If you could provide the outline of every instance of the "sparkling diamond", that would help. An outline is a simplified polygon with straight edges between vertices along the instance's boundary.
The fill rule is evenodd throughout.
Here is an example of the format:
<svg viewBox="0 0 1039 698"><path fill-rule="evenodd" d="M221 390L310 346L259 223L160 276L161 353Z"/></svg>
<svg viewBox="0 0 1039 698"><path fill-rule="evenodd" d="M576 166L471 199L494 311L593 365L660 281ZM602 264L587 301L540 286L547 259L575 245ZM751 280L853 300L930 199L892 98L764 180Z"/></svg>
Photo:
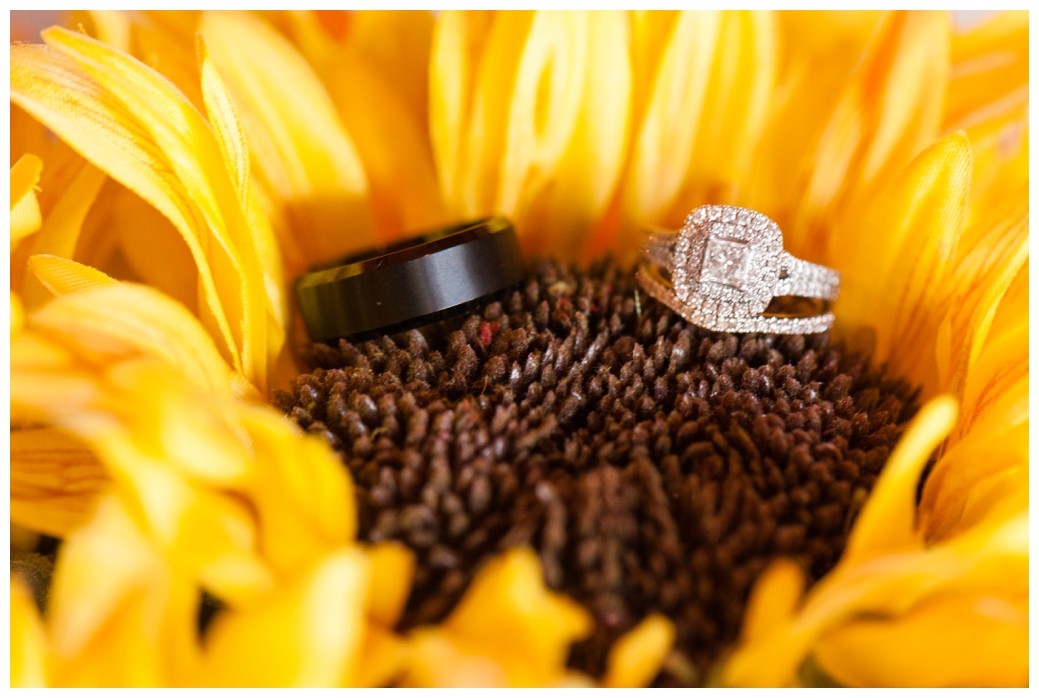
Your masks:
<svg viewBox="0 0 1039 698"><path fill-rule="evenodd" d="M742 290L744 288L746 267L750 256L750 248L746 242L730 238L712 236L707 243L700 278L701 282L710 282Z"/></svg>

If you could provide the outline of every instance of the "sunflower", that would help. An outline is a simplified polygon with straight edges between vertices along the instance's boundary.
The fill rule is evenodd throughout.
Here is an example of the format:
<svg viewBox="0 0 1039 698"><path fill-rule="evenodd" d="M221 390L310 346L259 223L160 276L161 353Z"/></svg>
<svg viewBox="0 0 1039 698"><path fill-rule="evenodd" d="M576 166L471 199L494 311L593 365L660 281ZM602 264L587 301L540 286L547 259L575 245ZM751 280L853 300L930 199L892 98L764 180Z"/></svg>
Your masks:
<svg viewBox="0 0 1039 698"><path fill-rule="evenodd" d="M75 12L35 43L11 45L11 481L12 551L60 538L52 579L34 588L12 573L12 683L18 685L646 685L662 674L721 685L1027 685L1027 393L1027 14L1004 12L966 29L939 12L204 12ZM608 253L623 266L635 258L645 224L677 227L691 208L706 202L737 204L765 212L782 226L790 253L840 269L844 280L832 340L913 386L922 404L907 423L892 424L875 389L849 426L901 434L860 509L832 513L854 523L833 564L817 576L780 555L758 575L738 621L741 633L700 673L679 648L683 620L649 612L616 634L599 671L574 668L575 647L595 632L600 617L547 582L544 557L525 547L508 548L479 568L452 609L423 624L402 623L423 563L407 545L360 536L356 487L326 434L291 423L272 403L312 363L289 304L291 281L310 266L413 230L501 211L514 219L526 254L584 263ZM824 346L795 341L783 351L819 354ZM557 273L553 293L571 283Z"/></svg>

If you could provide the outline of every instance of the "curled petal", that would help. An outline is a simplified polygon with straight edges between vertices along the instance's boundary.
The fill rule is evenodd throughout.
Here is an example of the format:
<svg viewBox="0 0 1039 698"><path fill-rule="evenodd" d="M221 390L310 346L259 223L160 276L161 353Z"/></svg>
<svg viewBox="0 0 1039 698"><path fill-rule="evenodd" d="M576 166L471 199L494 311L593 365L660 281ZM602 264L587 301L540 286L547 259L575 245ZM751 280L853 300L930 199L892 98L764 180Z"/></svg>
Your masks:
<svg viewBox="0 0 1039 698"><path fill-rule="evenodd" d="M936 393L938 365L935 343L938 328L949 307L952 283L950 274L956 261L971 177L971 149L965 135L958 133L944 137L914 160L904 172L890 180L874 199L866 214L848 224L848 236L836 235L831 239L833 256L843 273L841 293L835 313L847 327L868 323L877 329L875 361L890 361L893 370L924 385L925 395ZM875 293L878 279L883 281L885 293ZM914 351L898 351L905 346L914 346ZM877 325L876 317L884 317L886 322Z"/></svg>
<svg viewBox="0 0 1039 698"><path fill-rule="evenodd" d="M914 418L893 451L851 533L842 560L849 566L880 553L913 548L920 545L916 527L916 488L931 453L944 440L955 424L957 409L956 401L947 396L942 396L927 403Z"/></svg>

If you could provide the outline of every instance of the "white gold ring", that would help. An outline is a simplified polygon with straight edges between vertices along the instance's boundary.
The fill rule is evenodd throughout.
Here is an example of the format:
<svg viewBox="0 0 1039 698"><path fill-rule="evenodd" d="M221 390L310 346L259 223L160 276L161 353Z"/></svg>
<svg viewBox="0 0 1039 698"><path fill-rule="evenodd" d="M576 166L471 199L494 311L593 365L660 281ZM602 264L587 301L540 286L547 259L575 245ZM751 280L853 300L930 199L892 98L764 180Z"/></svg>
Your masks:
<svg viewBox="0 0 1039 698"><path fill-rule="evenodd" d="M644 250L645 259L636 273L637 280L649 294L692 323L709 330L745 333L811 334L829 330L835 316L827 308L839 293L840 275L834 270L796 258L784 250L782 232L776 223L760 212L734 206L706 205L692 211L679 231L652 231Z"/></svg>

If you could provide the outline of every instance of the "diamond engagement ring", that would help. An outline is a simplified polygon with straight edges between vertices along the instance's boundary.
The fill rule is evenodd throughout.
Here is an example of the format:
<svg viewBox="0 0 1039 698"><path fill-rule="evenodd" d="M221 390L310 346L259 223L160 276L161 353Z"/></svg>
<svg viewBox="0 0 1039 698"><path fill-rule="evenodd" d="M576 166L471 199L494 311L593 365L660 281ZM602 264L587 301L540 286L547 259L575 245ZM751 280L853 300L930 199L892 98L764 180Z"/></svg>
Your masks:
<svg viewBox="0 0 1039 698"><path fill-rule="evenodd" d="M811 334L826 331L832 326L835 317L827 308L839 293L840 275L834 270L796 258L784 250L782 232L776 223L759 212L734 206L708 205L692 210L680 231L652 231L644 250L645 259L635 275L646 292L692 323L709 330L745 333Z"/></svg>

